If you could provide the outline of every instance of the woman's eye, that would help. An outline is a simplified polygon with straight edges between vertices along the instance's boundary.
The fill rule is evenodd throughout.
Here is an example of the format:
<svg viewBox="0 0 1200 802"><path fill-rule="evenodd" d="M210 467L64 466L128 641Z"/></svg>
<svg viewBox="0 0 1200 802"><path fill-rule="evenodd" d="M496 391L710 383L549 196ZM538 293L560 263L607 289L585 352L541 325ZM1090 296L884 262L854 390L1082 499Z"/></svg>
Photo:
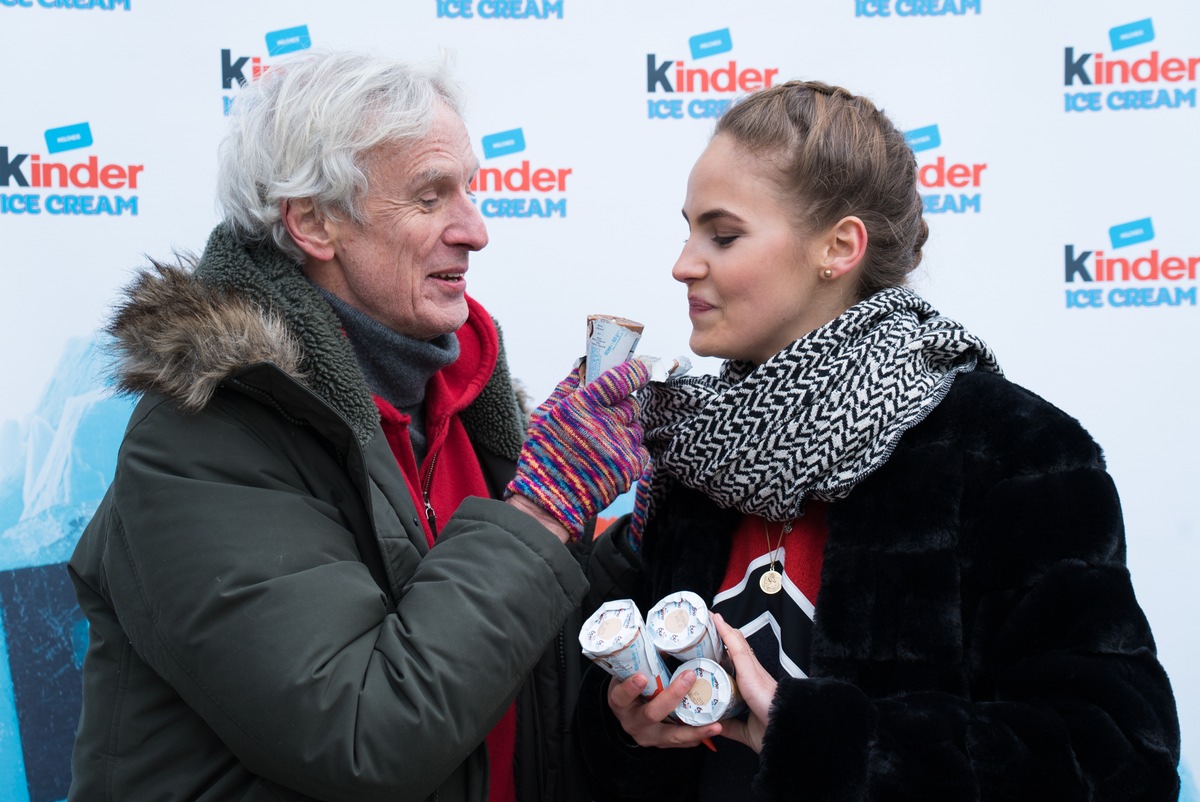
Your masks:
<svg viewBox="0 0 1200 802"><path fill-rule="evenodd" d="M713 242L720 247L726 247L738 238L735 234L730 236L715 236L711 238Z"/></svg>

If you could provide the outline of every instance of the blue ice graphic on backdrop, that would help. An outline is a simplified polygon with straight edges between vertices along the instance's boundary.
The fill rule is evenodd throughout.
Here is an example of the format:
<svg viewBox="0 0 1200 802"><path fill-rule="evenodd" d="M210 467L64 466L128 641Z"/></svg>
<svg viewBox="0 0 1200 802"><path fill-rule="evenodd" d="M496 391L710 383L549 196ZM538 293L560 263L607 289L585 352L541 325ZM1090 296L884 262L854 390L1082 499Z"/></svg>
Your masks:
<svg viewBox="0 0 1200 802"><path fill-rule="evenodd" d="M54 802L65 798L69 782L70 749L79 710L81 667L87 630L64 565L112 479L118 448L134 402L113 396L102 377L107 361L99 339L76 339L69 342L34 410L24 420L0 422L0 802Z"/></svg>
<svg viewBox="0 0 1200 802"><path fill-rule="evenodd" d="M77 339L70 341L36 407L24 422L6 421L0 427L0 571L65 562L111 480L118 447L132 407L128 399L114 398L100 376L107 360L97 341Z"/></svg>
<svg viewBox="0 0 1200 802"><path fill-rule="evenodd" d="M1187 765L1180 765L1181 791L1179 798L1179 802L1200 802L1200 792L1196 784L1196 780L1190 769Z"/></svg>

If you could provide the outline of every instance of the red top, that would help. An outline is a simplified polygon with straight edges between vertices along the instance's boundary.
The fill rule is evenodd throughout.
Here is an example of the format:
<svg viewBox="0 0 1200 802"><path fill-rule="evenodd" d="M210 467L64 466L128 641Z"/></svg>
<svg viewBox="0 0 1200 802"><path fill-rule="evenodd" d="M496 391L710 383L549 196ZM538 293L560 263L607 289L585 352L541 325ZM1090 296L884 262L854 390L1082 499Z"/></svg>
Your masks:
<svg viewBox="0 0 1200 802"><path fill-rule="evenodd" d="M809 500L803 517L794 520L791 531L781 536L785 523L767 521L757 516L744 516L733 537L726 573L711 607L729 623L743 631L763 666L778 679L785 675L797 677L808 676L812 626L819 587L824 548L828 533L825 503ZM771 569L773 555L774 569L782 575L782 589L776 594L765 593L760 586L760 578Z"/></svg>
<svg viewBox="0 0 1200 802"><path fill-rule="evenodd" d="M434 375L426 386L425 415L426 457L418 470L408 431L411 418L377 395L374 400L380 412L382 429L404 475L430 545L435 544L435 532L425 516L427 492L439 529L454 513L462 501L469 496L488 497L489 491L473 447L458 416L479 395L494 371L499 356L499 337L490 317L480 305L468 296L469 318L457 333L461 353L456 361ZM516 705L511 705L487 737L490 770L489 799L498 802L516 802L513 770L516 736Z"/></svg>

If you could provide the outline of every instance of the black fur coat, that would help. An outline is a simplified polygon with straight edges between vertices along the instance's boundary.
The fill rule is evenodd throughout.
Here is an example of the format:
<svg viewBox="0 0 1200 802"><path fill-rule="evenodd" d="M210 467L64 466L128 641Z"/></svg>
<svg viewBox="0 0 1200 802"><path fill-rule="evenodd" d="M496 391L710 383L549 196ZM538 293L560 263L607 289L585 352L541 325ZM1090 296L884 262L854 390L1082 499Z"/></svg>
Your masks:
<svg viewBox="0 0 1200 802"><path fill-rule="evenodd" d="M772 800L1113 800L1176 800L1178 793L1179 728L1173 695L1125 565L1125 540L1119 500L1098 447L1077 422L1040 398L994 374L975 372L958 377L950 393L925 421L905 434L888 462L842 501L829 505L829 531L816 610L810 679L784 679L778 687L754 785L757 796ZM630 553L621 527L597 544L594 560L607 564L614 584L593 587L590 608L609 598L632 596L643 608L673 590L691 589L710 601L727 565L730 537L741 513L719 509L695 491L679 488L647 528L642 555ZM705 796L697 781L708 750L664 750L623 746L605 699L607 674L591 668L577 708L577 728L595 799L693 800Z"/></svg>

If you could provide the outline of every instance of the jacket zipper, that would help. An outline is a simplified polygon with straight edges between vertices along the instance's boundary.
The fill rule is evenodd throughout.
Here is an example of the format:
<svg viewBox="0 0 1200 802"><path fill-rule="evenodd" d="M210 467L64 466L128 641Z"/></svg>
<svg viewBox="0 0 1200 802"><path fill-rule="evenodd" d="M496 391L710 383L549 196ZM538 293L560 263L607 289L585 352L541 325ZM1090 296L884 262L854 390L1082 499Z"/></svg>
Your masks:
<svg viewBox="0 0 1200 802"><path fill-rule="evenodd" d="M439 452L436 452L429 457L429 465L421 484L422 497L424 502L425 512L426 518L435 541L438 536L436 513L431 503L430 494L433 474Z"/></svg>

